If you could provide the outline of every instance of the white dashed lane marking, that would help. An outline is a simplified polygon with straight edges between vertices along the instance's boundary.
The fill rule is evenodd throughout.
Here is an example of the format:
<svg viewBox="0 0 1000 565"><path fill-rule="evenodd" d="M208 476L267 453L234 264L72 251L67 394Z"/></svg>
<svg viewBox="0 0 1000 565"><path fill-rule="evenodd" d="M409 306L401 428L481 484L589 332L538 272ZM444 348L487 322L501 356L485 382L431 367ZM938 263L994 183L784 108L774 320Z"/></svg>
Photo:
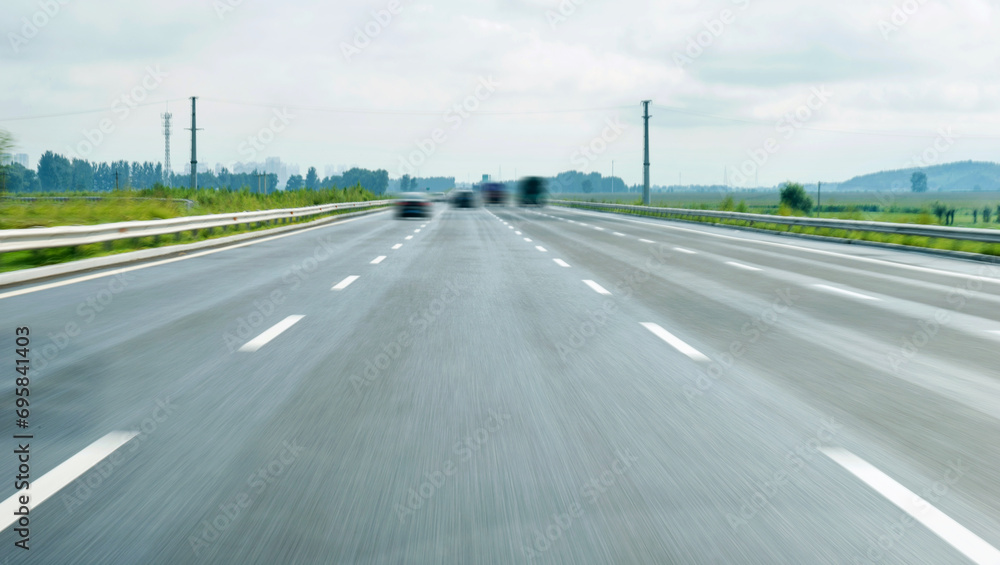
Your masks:
<svg viewBox="0 0 1000 565"><path fill-rule="evenodd" d="M293 315L287 317L241 347L238 351L245 352L255 352L278 336L303 318L303 315Z"/></svg>
<svg viewBox="0 0 1000 565"><path fill-rule="evenodd" d="M641 324L654 334L673 347L690 358L697 361L709 361L708 357L672 334L657 324L653 323L643 323Z"/></svg>
<svg viewBox="0 0 1000 565"><path fill-rule="evenodd" d="M583 280L584 283L596 292L603 295L611 295L611 293L594 281L590 280Z"/></svg>

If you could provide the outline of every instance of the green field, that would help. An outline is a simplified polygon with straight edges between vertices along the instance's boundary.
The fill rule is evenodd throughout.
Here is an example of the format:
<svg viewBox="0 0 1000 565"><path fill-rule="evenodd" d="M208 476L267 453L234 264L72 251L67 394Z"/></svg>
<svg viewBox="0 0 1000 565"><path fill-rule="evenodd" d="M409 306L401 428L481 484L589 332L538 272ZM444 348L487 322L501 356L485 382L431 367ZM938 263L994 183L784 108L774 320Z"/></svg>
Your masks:
<svg viewBox="0 0 1000 565"><path fill-rule="evenodd" d="M263 195L242 191L171 189L162 188L124 193L71 193L14 195L29 197L80 197L101 196L101 200L70 199L66 201L46 200L23 202L8 198L0 199L0 229L8 229L78 225L88 225L126 221L140 221L209 214L301 207L330 203L371 201L379 198L358 186L346 190L328 189L314 191L304 190ZM101 244L0 254L0 272L10 271L142 249L194 242L268 228L268 226L241 226L203 230L196 234L185 232L170 236L128 239ZM312 221L325 216L351 212L347 210L289 221ZM189 208L188 203L145 199L185 199L195 202Z"/></svg>

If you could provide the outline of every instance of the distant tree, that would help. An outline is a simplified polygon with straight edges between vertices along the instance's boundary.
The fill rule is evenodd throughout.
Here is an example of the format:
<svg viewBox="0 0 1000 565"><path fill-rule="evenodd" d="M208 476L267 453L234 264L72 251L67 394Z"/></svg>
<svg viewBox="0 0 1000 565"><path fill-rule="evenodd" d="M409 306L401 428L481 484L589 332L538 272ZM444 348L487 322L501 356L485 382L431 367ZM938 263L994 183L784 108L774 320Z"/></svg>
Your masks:
<svg viewBox="0 0 1000 565"><path fill-rule="evenodd" d="M991 219L992 210L989 206L985 206L982 211L983 219L984 223L990 223Z"/></svg>
<svg viewBox="0 0 1000 565"><path fill-rule="evenodd" d="M70 161L61 155L56 154L51 151L47 151L39 160L38 169L38 176L41 186L42 191L49 192L64 191L70 189L72 182L72 169Z"/></svg>
<svg viewBox="0 0 1000 565"><path fill-rule="evenodd" d="M307 172L305 180L305 188L312 190L318 188L318 175L315 167L310 167Z"/></svg>
<svg viewBox="0 0 1000 565"><path fill-rule="evenodd" d="M7 131L3 129L0 129L0 164L5 163L5 158L9 155L14 146L13 136Z"/></svg>
<svg viewBox="0 0 1000 565"><path fill-rule="evenodd" d="M285 190L297 190L302 189L305 185L304 181L302 176L297 174L290 176L286 184Z"/></svg>
<svg viewBox="0 0 1000 565"><path fill-rule="evenodd" d="M404 174L400 180L400 192L407 192L410 190L410 186L411 178L408 174Z"/></svg>
<svg viewBox="0 0 1000 565"><path fill-rule="evenodd" d="M913 192L926 192L928 189L927 181L927 177L925 173L921 172L914 172L911 176L911 188Z"/></svg>
<svg viewBox="0 0 1000 565"><path fill-rule="evenodd" d="M972 214L973 212L973 224L978 223L978 209L973 209Z"/></svg>
<svg viewBox="0 0 1000 565"><path fill-rule="evenodd" d="M996 209L996 222L999 223L1000 223L1000 205L998 205Z"/></svg>
<svg viewBox="0 0 1000 565"><path fill-rule="evenodd" d="M806 192L802 184L788 181L782 187L780 193L780 202L792 209L800 211L808 214L812 208L813 204L811 199Z"/></svg>
<svg viewBox="0 0 1000 565"><path fill-rule="evenodd" d="M590 179L586 179L582 181L581 187L583 192L588 194L593 191L593 185Z"/></svg>
<svg viewBox="0 0 1000 565"><path fill-rule="evenodd" d="M94 187L94 172L92 166L88 161L79 159L73 159L72 164L72 190L77 191L93 191Z"/></svg>

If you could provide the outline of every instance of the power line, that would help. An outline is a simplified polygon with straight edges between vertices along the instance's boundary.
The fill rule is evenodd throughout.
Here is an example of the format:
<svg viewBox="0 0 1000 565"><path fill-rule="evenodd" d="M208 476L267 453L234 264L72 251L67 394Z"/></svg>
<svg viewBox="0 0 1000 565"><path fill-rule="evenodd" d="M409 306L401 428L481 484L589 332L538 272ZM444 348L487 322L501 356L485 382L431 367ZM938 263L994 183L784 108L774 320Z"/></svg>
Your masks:
<svg viewBox="0 0 1000 565"><path fill-rule="evenodd" d="M0 118L0 122L22 121L60 117L91 114L108 112L113 110L113 108L106 107L98 109L59 113L29 116L25 116L5 118ZM150 106L179 101L187 99L185 98L177 98L173 99L154 101L130 105L129 108Z"/></svg>
<svg viewBox="0 0 1000 565"><path fill-rule="evenodd" d="M421 110L394 110L324 107L313 107L283 104L225 100L221 99L204 97L200 100L225 104L251 106L278 109L287 109L334 113L349 113L387 115L429 115L438 116L442 114L442 110L431 111ZM617 106L547 110L521 111L485 111L481 110L469 111L470 114L481 115L527 115L550 114L579 113L628 109L632 106Z"/></svg>
<svg viewBox="0 0 1000 565"><path fill-rule="evenodd" d="M921 138L937 137L941 134L936 132L924 133L892 132L884 131L835 129L812 127L804 125L792 126L799 129L832 133L859 135L887 136ZM728 116L724 116L696 111L678 107L655 104L653 106L670 112L705 117L722 120L757 125L774 126L774 121L753 120ZM1000 139L1000 136L980 135L969 135L964 134L955 137L981 139Z"/></svg>

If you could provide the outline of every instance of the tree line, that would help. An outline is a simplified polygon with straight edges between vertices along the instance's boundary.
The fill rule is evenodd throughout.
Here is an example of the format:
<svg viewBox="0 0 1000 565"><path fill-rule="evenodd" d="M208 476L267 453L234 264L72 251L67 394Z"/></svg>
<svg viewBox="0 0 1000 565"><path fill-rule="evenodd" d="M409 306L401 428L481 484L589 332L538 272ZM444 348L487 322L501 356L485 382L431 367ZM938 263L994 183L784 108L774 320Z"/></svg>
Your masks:
<svg viewBox="0 0 1000 565"><path fill-rule="evenodd" d="M36 170L26 168L16 163L3 167L3 188L9 192L109 192L115 190L144 190L160 185L187 187L191 181L188 174L171 173L165 177L161 163L120 161L95 163L84 159L71 159L48 150L40 159ZM307 189L342 188L360 185L374 194L384 193L388 184L388 172L354 168L342 174L318 180L315 167L311 167L305 179L298 175L292 175L285 189ZM198 172L198 187L272 193L278 189L279 181L277 175L254 172L244 173L232 173L223 167L217 175L214 171Z"/></svg>

